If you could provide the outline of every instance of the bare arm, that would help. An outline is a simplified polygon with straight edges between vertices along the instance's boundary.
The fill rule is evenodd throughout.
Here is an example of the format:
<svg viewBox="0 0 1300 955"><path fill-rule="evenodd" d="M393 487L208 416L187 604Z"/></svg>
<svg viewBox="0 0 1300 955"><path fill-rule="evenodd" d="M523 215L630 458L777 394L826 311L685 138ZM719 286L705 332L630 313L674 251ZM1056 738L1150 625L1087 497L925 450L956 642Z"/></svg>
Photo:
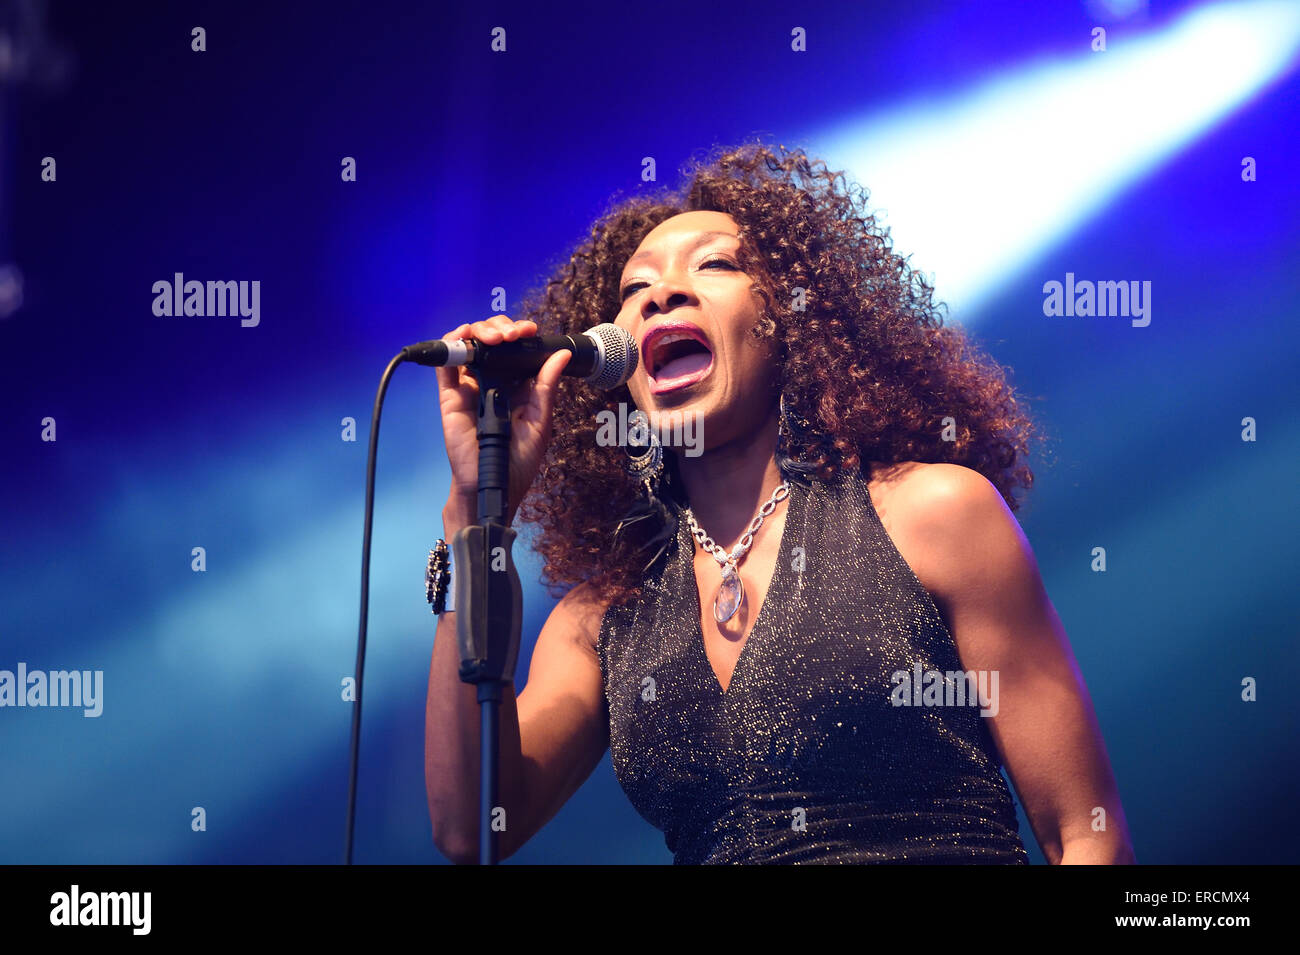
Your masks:
<svg viewBox="0 0 1300 955"><path fill-rule="evenodd" d="M557 813L599 762L607 745L602 676L593 648L603 609L581 585L564 597L548 617L533 652L527 684L517 699L512 685L504 689L500 710L499 798L505 813L505 829L498 838L499 856L504 859L516 851ZM426 712L426 785L435 845L452 861L465 864L477 860L479 797L479 707L474 686L460 682L455 612L443 614L437 628L431 662ZM448 537L474 519L467 504L450 503L444 511L444 531Z"/></svg>
<svg viewBox="0 0 1300 955"><path fill-rule="evenodd" d="M989 726L1045 857L1051 864L1136 862L1118 791L1090 697L1060 620L1044 588L1034 555L1021 529L995 487L975 471L954 465L938 464L918 468L899 485L891 505L906 559L938 604L955 639L964 669L999 673L999 707ZM1093 831L1097 808L1104 810L1105 830Z"/></svg>

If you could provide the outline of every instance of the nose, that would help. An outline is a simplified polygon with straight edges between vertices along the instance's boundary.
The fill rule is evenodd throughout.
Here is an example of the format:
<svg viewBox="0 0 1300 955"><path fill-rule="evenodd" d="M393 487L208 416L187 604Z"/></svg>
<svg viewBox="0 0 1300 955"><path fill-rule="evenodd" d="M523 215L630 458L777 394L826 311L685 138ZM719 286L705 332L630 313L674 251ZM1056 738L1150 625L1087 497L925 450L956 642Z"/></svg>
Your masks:
<svg viewBox="0 0 1300 955"><path fill-rule="evenodd" d="M688 286L671 276L666 275L649 289L643 303L643 318L648 318L654 315L668 313L674 309L694 302L694 297Z"/></svg>

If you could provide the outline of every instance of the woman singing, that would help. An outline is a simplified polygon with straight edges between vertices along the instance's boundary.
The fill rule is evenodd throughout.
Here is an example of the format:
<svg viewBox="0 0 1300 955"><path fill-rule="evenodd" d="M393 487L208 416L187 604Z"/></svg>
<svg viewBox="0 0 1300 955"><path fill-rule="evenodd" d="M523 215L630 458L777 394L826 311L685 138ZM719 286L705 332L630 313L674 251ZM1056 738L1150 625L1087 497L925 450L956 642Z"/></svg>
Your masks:
<svg viewBox="0 0 1300 955"><path fill-rule="evenodd" d="M640 367L624 387L604 392L561 374L570 353L560 352L513 399L511 515L536 524L545 583L563 596L539 634L524 691L507 688L501 709L500 856L516 851L555 814L609 750L619 782L639 813L662 831L676 863L1025 863L1013 799L999 769L1005 765L1045 858L1052 863L1133 863L1125 817L1086 687L1013 510L1015 489L1033 483L1026 461L1032 426L998 367L941 318L928 284L895 253L858 187L797 151L749 145L696 165L680 193L630 198L610 211L516 321L498 315L444 335L491 343L615 322L639 345ZM426 775L434 842L453 861L473 861L477 850L479 713L474 688L459 681L454 613L437 626L427 701ZM439 369L441 415L454 484L443 513L446 537L475 520L477 384L465 370ZM648 415L651 449L602 439L602 421L620 410Z"/></svg>

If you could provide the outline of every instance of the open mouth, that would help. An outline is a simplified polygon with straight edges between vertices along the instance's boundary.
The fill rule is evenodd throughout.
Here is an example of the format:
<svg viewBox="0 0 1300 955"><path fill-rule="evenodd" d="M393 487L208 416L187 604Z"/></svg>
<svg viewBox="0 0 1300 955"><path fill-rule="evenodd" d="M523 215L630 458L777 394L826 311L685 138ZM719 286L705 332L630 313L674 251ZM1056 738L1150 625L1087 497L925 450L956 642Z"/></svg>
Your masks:
<svg viewBox="0 0 1300 955"><path fill-rule="evenodd" d="M656 328L643 344L646 372L651 384L652 393L659 394L689 385L706 377L713 364L713 354L701 331L689 325L680 324Z"/></svg>

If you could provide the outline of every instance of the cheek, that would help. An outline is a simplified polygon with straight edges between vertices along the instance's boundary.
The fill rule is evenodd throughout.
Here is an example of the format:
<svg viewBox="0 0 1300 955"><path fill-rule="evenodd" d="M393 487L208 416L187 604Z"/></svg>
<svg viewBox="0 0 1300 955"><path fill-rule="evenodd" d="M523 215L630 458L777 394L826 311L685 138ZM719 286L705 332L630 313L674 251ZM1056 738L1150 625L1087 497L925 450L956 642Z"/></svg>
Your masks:
<svg viewBox="0 0 1300 955"><path fill-rule="evenodd" d="M638 324L640 320L639 308L633 303L639 296L635 294L619 303L617 312L614 318L609 321L631 332L634 326Z"/></svg>
<svg viewBox="0 0 1300 955"><path fill-rule="evenodd" d="M747 390L759 390L771 379L776 370L774 366L775 359L751 339L728 342L729 353L732 357L733 374L738 380L738 385Z"/></svg>

